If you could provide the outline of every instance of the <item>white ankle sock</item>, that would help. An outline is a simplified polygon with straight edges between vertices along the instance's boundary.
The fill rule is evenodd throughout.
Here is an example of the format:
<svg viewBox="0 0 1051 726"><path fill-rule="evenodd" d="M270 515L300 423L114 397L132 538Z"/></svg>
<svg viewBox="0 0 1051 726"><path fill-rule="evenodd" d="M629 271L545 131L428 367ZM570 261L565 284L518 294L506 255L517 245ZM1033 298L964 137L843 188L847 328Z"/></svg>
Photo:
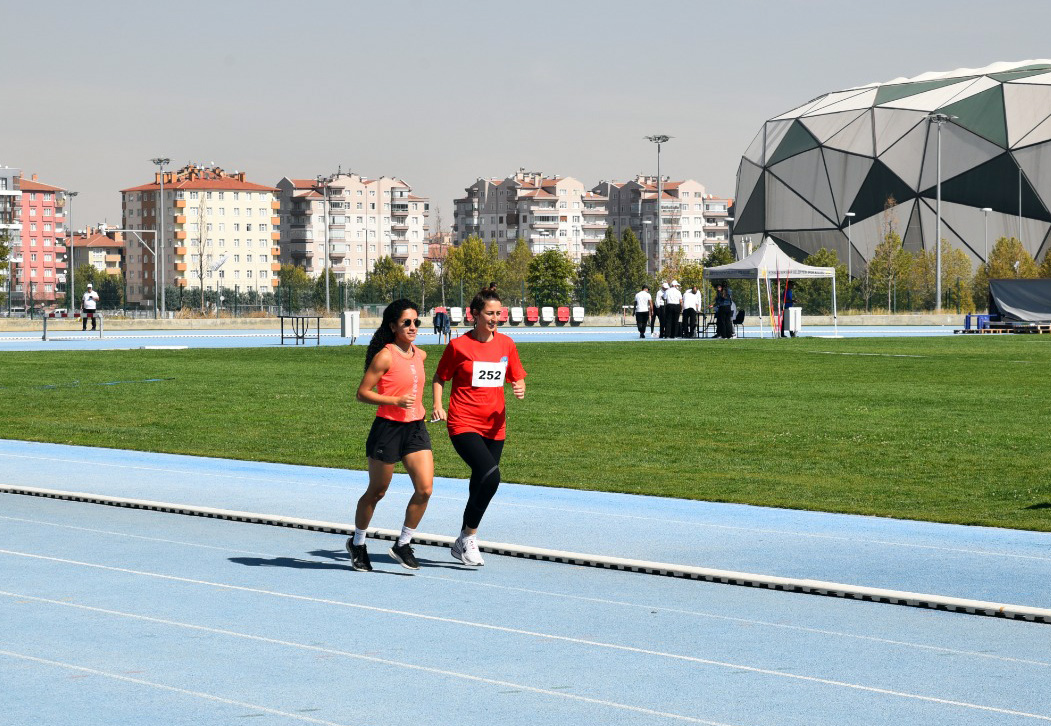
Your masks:
<svg viewBox="0 0 1051 726"><path fill-rule="evenodd" d="M415 529L404 526L403 527L397 541L397 545L400 546L404 545L410 542L415 532Z"/></svg>
<svg viewBox="0 0 1051 726"><path fill-rule="evenodd" d="M358 546L365 544L366 534L366 530L362 529L355 528L353 539L353 545Z"/></svg>

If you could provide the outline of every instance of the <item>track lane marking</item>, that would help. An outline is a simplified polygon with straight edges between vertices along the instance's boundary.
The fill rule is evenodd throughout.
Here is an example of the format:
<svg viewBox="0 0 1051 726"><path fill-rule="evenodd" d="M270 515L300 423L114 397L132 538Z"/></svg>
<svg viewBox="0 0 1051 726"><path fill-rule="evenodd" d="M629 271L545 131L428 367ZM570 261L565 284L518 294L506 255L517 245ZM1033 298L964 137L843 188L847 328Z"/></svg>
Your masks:
<svg viewBox="0 0 1051 726"><path fill-rule="evenodd" d="M806 532L719 524L571 508L555 507L502 501L501 506L573 514L579 514L700 527L772 535L872 544L983 556L1042 561L1051 561L1051 557L931 545ZM177 474L191 474L196 476L280 484L295 484L346 491L348 487L334 484L318 483L292 479L272 479L264 477L226 474L195 470L184 470L161 467L153 467L86 460L80 460L0 452L0 457L5 457L89 465ZM465 498L432 495L432 499L463 502ZM833 513L806 512L810 515L827 515L833 517L851 516ZM349 473L363 475L363 470L345 470ZM210 457L200 457L209 460L217 460ZM1027 534L1044 534L1036 531ZM411 491L407 486L404 493Z"/></svg>
<svg viewBox="0 0 1051 726"><path fill-rule="evenodd" d="M303 601L383 614L400 616L491 631L650 656L811 683L815 683L865 692L989 712L1030 718L1051 722L1051 716L1036 714L984 705L887 689L814 676L809 676L638 647L572 637L393 609L248 587L116 567L36 554L0 549L1 554L166 580Z"/></svg>
<svg viewBox="0 0 1051 726"><path fill-rule="evenodd" d="M9 592L0 590L0 596L43 603L203 632L293 648L355 659L372 663L421 671L436 675L520 690L542 695L556 697L638 713L711 726L731 726L726 724L669 712L664 712L632 705L536 687L431 667L340 650L234 631L137 614ZM238 704L257 708L282 715L290 715L285 713L247 704ZM302 717L306 720L326 724L330 723Z"/></svg>
<svg viewBox="0 0 1051 726"><path fill-rule="evenodd" d="M0 649L0 655L22 660L116 680L216 702L260 711L270 714L324 726L351 726L282 711L255 704L230 699L207 693L189 690L119 674L59 661L32 656L3 649Z"/></svg>
<svg viewBox="0 0 1051 726"><path fill-rule="evenodd" d="M415 573L413 577L453 584L458 587L467 586L495 589L566 599L677 614L823 635L860 640L884 644L1020 664L1051 667L1051 662L1040 661L905 641L901 641L831 630L681 609L664 606L591 597L489 583L460 580L448 577ZM289 555L206 545L194 542L166 539L106 530L94 529L40 520L34 520L0 515L1 519L122 537L126 537L169 544L220 551L228 553L254 555L264 557L281 558Z"/></svg>

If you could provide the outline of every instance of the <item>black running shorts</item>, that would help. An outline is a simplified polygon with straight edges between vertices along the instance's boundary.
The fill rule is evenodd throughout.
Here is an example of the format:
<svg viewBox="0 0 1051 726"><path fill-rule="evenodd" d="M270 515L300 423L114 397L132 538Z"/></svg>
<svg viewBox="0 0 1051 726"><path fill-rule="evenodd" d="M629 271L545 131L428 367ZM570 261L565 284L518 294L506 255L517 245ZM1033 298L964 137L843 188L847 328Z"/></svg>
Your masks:
<svg viewBox="0 0 1051 726"><path fill-rule="evenodd" d="M374 421L366 441L366 457L390 464L396 463L408 454L433 449L424 419L410 422L398 422L377 416Z"/></svg>

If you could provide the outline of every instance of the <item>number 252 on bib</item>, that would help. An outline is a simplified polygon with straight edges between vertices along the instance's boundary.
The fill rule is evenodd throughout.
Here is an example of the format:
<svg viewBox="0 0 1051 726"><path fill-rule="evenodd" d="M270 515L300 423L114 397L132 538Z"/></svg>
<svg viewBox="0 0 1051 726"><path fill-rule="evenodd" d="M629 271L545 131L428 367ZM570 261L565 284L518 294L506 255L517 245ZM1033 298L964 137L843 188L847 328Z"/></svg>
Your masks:
<svg viewBox="0 0 1051 726"><path fill-rule="evenodd" d="M473 361L472 387L502 387L504 384L504 376L506 368L506 362L489 362Z"/></svg>

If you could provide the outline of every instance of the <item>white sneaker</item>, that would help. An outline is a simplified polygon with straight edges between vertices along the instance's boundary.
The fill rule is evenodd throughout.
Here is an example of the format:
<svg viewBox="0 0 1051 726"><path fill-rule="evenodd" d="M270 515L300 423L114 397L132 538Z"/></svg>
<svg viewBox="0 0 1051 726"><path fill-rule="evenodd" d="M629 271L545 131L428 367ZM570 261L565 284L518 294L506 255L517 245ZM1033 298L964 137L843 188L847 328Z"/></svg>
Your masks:
<svg viewBox="0 0 1051 726"><path fill-rule="evenodd" d="M452 557L469 566L483 566L484 562L474 537L465 538L459 536L451 548Z"/></svg>

